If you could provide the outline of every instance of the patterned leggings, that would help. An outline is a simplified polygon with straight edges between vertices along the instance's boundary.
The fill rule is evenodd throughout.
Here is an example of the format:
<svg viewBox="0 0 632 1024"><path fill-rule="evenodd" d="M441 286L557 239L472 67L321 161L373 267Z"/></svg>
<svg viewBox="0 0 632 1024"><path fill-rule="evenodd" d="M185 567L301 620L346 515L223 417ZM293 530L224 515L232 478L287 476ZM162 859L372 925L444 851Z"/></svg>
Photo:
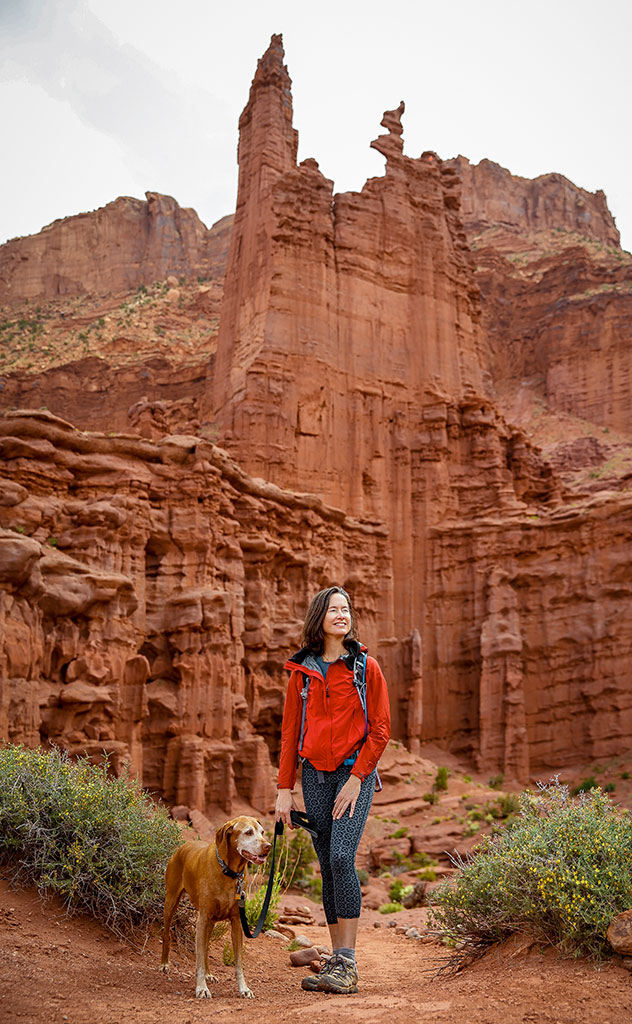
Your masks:
<svg viewBox="0 0 632 1024"><path fill-rule="evenodd" d="M361 784L361 788L352 819L347 810L342 818L334 821L332 815L335 798L350 775L351 767L343 764L334 771L322 773L325 781L319 783L316 769L306 760L302 769L302 788L306 811L319 831L319 838L313 841L320 865L322 877L322 898L327 924L335 924L339 918L356 918L360 916L361 902L361 890L355 867L356 852L369 814L375 788L375 772L371 773Z"/></svg>

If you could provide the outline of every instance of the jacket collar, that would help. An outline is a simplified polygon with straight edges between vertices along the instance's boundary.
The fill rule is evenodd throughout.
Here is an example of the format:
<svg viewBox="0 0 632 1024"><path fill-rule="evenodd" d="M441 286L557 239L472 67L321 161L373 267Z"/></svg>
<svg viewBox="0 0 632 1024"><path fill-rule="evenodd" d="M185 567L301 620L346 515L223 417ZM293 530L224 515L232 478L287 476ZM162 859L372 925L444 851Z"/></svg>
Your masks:
<svg viewBox="0 0 632 1024"><path fill-rule="evenodd" d="M315 666L312 661L314 657L314 653L310 648L305 647L289 658L285 667L305 666L311 669ZM366 646L355 640L349 640L346 645L347 649L347 653L341 658L348 668L353 671L355 660L359 654L367 650ZM306 662L312 662L309 666Z"/></svg>

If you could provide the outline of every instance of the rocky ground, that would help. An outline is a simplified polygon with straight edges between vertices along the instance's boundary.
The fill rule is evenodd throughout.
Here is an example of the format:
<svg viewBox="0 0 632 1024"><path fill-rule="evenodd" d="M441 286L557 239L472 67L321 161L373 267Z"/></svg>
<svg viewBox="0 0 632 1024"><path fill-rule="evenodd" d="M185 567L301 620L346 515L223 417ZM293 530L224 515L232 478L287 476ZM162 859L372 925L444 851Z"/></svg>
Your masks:
<svg viewBox="0 0 632 1024"><path fill-rule="evenodd" d="M291 967L288 944L291 935L304 935L317 946L328 942L321 907L302 891L289 890L281 900L286 938L263 936L246 944L245 974L256 997L255 1003L238 998L233 968L222 963L226 935L212 941L211 958L218 979L211 1002L194 1000L193 953L182 947L174 951L169 975L158 972L160 937L157 929L139 950L123 942L84 915L68 918L58 900L41 901L33 890L12 890L0 879L0 1016L8 1020L122 1024L130 1021L190 1024L219 1015L227 1024L254 1013L261 1021L305 1020L313 1015L369 1022L467 1021L476 1024L545 1024L607 1024L622 1018L629 1001L631 976L617 961L598 967L584 961L561 958L556 951L519 936L491 950L481 960L458 974L443 970L451 953L429 933L426 906L383 915L377 908L386 901L393 879L411 883L428 869L414 866L415 848L429 851L440 879L450 873L449 849L470 849L479 834L500 824L488 810L511 798L498 780L466 775L451 765L447 790L439 790L434 805L423 798L437 780L437 761L412 755L399 745L391 745L383 763L385 790L377 796L360 852L359 866L369 870L358 944L362 986L357 996L339 997L301 991L300 981L306 969ZM632 795L627 761L619 758L608 763L579 766L566 777L572 786L591 778L608 788L616 801L629 807ZM416 928L421 938L406 936L408 928Z"/></svg>
<svg viewBox="0 0 632 1024"><path fill-rule="evenodd" d="M457 975L436 975L447 955L439 944L412 940L388 927L374 928L368 916L361 926L358 943L361 982L359 994L345 997L303 992L299 984L305 969L291 967L286 941L263 936L246 944L245 974L257 1000L253 1002L238 998L233 969L222 964L223 938L211 945L211 958L218 982L213 988L213 1002L194 1000L193 954L176 951L169 975L158 972L160 936L155 935L137 952L85 917L67 918L57 901L42 903L32 891L13 892L0 881L0 1014L4 1019L39 1024L44 1019L55 1024L162 1022L188 1024L220 1017L225 1024L255 1015L262 1022L338 1018L368 1022L468 1021L472 1024L508 1024L515 1022L570 1024L607 1024L624 1018L630 995L630 973L611 963L599 969L583 962L562 959L555 951L518 940L493 949L476 964ZM326 941L325 928L315 925L301 930L316 943ZM408 910L405 914L418 920L421 912Z"/></svg>
<svg viewBox="0 0 632 1024"><path fill-rule="evenodd" d="M0 307L0 373L25 372L36 374L89 357L103 358L113 367L142 363L146 358L162 356L179 365L198 359L207 359L214 349L218 325L222 288L222 281L188 280L170 277L128 293L108 296L77 296L38 302L34 300Z"/></svg>

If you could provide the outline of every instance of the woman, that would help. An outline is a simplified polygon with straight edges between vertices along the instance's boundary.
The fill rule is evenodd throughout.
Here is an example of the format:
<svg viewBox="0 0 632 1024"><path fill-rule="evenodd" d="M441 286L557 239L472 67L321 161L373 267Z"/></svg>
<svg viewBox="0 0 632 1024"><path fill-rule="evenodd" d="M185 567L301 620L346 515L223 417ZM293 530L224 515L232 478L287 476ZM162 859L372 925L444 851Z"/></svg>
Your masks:
<svg viewBox="0 0 632 1024"><path fill-rule="evenodd" d="M294 805L292 792L296 779L298 756L303 761L302 788L306 812L318 833L313 843L321 866L323 904L331 938L333 953L322 965L320 974L302 979L303 989L343 993L357 992L358 975L355 956L356 937L361 905L361 894L354 859L366 823L375 787L376 766L390 736L390 713L386 683L377 662L366 655L366 648L358 642L350 599L344 588L335 586L322 590L314 597L307 612L302 635L303 648L284 665L291 673L284 708L276 817L291 827L290 812Z"/></svg>

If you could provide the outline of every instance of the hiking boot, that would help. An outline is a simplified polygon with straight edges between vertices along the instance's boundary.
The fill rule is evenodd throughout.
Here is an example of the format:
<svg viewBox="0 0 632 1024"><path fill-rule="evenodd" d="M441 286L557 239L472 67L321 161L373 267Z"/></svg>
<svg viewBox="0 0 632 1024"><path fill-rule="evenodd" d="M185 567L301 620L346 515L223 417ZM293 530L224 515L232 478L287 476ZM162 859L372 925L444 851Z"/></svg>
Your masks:
<svg viewBox="0 0 632 1024"><path fill-rule="evenodd" d="M303 978L301 982L302 989L309 991L319 991L319 983L322 975L333 958L329 955L321 954L320 959L320 972L312 974Z"/></svg>
<svg viewBox="0 0 632 1024"><path fill-rule="evenodd" d="M330 958L326 966L316 978L318 991L340 994L352 994L358 992L358 971L354 961L345 957L341 954L336 954Z"/></svg>

